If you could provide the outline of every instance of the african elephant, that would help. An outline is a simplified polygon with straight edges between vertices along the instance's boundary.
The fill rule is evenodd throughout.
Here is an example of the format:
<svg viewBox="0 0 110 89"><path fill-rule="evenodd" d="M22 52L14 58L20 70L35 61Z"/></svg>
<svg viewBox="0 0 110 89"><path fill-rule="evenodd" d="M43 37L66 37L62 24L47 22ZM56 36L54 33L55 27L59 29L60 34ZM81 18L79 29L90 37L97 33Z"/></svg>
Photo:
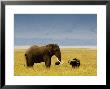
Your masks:
<svg viewBox="0 0 110 89"><path fill-rule="evenodd" d="M32 67L34 64L35 63L45 62L45 65L48 69L51 65L51 58L54 54L57 58L57 63L56 61L55 65L59 65L61 61L61 54L59 46L56 44L49 44L45 46L40 46L34 45L27 49L25 53L26 64L28 67Z"/></svg>

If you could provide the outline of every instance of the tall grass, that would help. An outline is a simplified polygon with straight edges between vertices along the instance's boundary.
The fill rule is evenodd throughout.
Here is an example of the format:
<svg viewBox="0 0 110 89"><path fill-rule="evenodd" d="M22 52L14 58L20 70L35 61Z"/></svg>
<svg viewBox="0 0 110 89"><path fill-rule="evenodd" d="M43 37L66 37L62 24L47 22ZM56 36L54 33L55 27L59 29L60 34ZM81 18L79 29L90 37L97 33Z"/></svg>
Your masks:
<svg viewBox="0 0 110 89"><path fill-rule="evenodd" d="M61 48L62 60L62 64L58 65L55 65L56 59L56 58L54 55L52 58L52 63L50 69L48 69L45 67L45 63L40 63L34 64L33 68L27 68L27 67L23 65L26 64L24 54L26 50L24 49L15 49L14 56L14 75L17 76L96 76L97 74L97 62L96 58L97 53L96 49L82 48ZM81 64L79 68L74 69L73 67L72 69L72 66L68 64L68 60L73 59L73 58L77 58L80 59Z"/></svg>

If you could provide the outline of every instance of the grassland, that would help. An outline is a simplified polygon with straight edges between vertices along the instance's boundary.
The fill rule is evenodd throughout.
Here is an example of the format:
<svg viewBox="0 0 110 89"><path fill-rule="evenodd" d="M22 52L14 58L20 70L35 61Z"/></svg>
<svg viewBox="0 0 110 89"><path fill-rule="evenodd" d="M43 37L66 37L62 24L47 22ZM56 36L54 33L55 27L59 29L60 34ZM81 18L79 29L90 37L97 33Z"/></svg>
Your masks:
<svg viewBox="0 0 110 89"><path fill-rule="evenodd" d="M97 51L96 49L82 48L61 48L62 58L62 60L63 64L59 65L55 65L56 59L56 58L54 55L52 58L52 64L50 68L51 69L47 69L44 64L45 63L39 63L37 64L35 63L33 68L27 68L25 65L24 67L25 61L25 59L24 54L26 50L24 49L15 49L14 54L14 75L17 76L96 76L97 74L97 59L96 61L97 56L95 55L97 55ZM68 64L68 60L74 58L75 58L75 57L79 59L80 59L81 64L79 68L74 69Z"/></svg>

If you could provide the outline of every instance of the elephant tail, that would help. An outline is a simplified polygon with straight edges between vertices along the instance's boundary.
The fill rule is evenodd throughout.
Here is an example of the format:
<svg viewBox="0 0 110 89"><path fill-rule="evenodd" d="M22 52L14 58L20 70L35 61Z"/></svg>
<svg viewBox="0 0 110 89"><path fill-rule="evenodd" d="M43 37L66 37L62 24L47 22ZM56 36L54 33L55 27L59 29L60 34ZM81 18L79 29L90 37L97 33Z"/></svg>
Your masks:
<svg viewBox="0 0 110 89"><path fill-rule="evenodd" d="M28 59L28 57L26 53L25 56L26 62Z"/></svg>
<svg viewBox="0 0 110 89"><path fill-rule="evenodd" d="M26 53L25 56L26 60L28 60L28 57Z"/></svg>
<svg viewBox="0 0 110 89"><path fill-rule="evenodd" d="M28 59L27 54L25 54L26 64L27 66L28 64Z"/></svg>
<svg viewBox="0 0 110 89"><path fill-rule="evenodd" d="M27 56L25 53L25 58Z"/></svg>

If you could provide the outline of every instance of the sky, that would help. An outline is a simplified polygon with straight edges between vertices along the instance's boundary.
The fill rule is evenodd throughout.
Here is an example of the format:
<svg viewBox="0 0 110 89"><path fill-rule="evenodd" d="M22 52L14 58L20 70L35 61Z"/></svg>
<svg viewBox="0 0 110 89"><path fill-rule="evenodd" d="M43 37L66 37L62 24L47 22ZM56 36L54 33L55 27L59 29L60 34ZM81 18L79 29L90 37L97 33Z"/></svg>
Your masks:
<svg viewBox="0 0 110 89"><path fill-rule="evenodd" d="M50 43L54 43L59 45L62 46L96 46L97 44L97 15L95 14L15 14L14 17L14 42L15 46L35 45L45 45Z"/></svg>

